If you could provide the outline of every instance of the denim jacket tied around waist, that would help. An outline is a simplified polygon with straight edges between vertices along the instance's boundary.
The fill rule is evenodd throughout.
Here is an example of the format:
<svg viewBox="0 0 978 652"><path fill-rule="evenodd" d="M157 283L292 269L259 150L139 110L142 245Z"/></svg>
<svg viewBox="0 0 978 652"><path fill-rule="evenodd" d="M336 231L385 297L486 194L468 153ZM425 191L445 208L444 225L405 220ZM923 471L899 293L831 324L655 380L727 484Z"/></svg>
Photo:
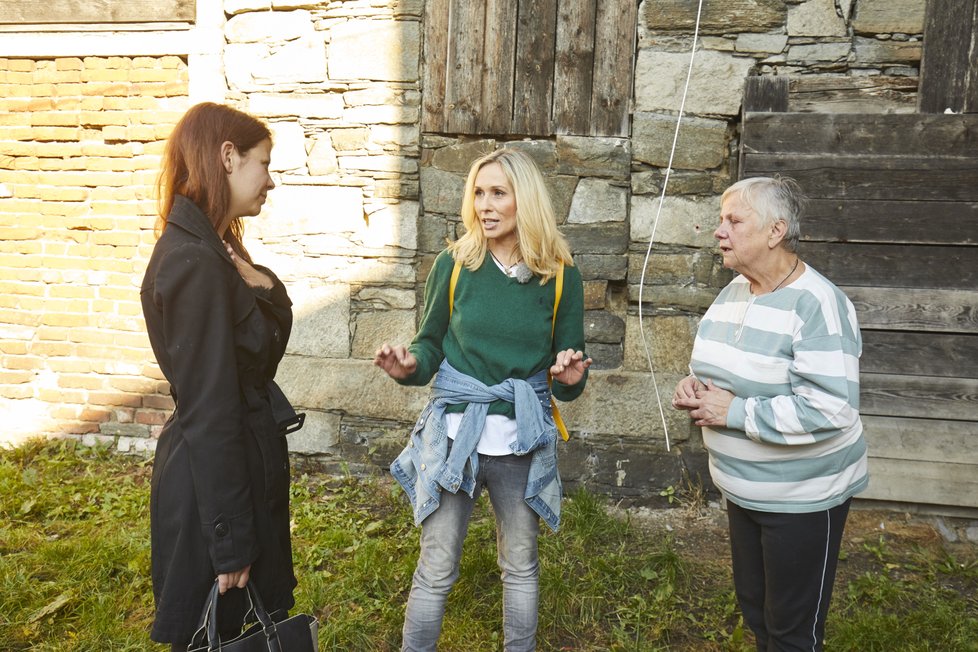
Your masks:
<svg viewBox="0 0 978 652"><path fill-rule="evenodd" d="M557 434L550 407L550 390L544 370L525 380L511 378L491 387L454 369L447 361L443 361L432 385L432 396L416 422L409 443L390 466L391 473L406 492L413 506L415 523L419 525L440 505L440 493L443 489L453 493L461 490L473 496L479 461L477 446L485 424L489 403L501 399L514 404L517 426L517 439L509 446L515 455L532 455L524 500L554 532L559 528L562 488L557 466L556 444ZM450 450L444 414L447 405L468 402Z"/></svg>

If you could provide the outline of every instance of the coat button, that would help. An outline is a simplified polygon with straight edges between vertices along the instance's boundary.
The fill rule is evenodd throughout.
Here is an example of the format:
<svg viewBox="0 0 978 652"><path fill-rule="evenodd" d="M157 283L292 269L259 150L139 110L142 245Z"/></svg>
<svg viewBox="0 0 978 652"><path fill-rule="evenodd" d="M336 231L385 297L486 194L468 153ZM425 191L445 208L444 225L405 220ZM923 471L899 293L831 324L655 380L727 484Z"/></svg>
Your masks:
<svg viewBox="0 0 978 652"><path fill-rule="evenodd" d="M426 470L426 464L424 463L422 463L420 467L422 471Z"/></svg>
<svg viewBox="0 0 978 652"><path fill-rule="evenodd" d="M227 524L222 522L216 525L215 530L215 535L219 538L225 537L228 533L228 528Z"/></svg>

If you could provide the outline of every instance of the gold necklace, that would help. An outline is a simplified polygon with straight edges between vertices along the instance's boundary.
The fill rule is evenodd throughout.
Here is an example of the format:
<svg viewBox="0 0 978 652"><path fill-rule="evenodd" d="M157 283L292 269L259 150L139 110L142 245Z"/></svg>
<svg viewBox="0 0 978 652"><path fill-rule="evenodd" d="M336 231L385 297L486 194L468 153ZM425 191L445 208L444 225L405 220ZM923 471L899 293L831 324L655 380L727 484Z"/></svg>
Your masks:
<svg viewBox="0 0 978 652"><path fill-rule="evenodd" d="M771 292L774 292L781 287L796 270L800 260L800 258L796 256L796 260L793 266L789 272L780 283L777 284Z"/></svg>

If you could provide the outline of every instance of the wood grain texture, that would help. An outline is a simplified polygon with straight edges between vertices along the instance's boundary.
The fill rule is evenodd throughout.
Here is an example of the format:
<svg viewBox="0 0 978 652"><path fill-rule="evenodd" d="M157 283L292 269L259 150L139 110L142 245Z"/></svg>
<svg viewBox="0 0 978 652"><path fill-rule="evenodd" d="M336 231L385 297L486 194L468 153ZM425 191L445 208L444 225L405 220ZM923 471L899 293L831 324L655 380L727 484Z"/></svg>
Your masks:
<svg viewBox="0 0 978 652"><path fill-rule="evenodd" d="M863 416L864 430L871 456L913 461L938 462L953 462L978 465L978 446L974 446L975 424L969 422L932 419L925 420L880 416Z"/></svg>
<svg viewBox="0 0 978 652"><path fill-rule="evenodd" d="M893 501L922 504L974 507L974 496L978 494L978 467L972 464L960 464L952 462L927 462L912 460L896 460L871 456L869 460L870 483L867 489L857 497L861 499Z"/></svg>
<svg viewBox="0 0 978 652"><path fill-rule="evenodd" d="M856 200L838 199L816 199L809 202L802 220L802 237L804 241L839 242L890 243L960 245L978 245L978 202Z"/></svg>
<svg viewBox="0 0 978 652"><path fill-rule="evenodd" d="M978 334L978 290L914 289L909 288L859 287L840 285L840 289L849 297L856 309L860 327L864 329L878 329Z"/></svg>
<svg viewBox="0 0 978 652"><path fill-rule="evenodd" d="M551 113L553 90L557 0L519 0L514 91L513 125L512 133L516 135L543 136L552 134Z"/></svg>
<svg viewBox="0 0 978 652"><path fill-rule="evenodd" d="M856 286L923 289L928 288L948 290L955 289L972 291L978 285L978 247L946 247L922 245L910 247L897 244L850 244L804 243L798 248L802 258L838 286Z"/></svg>
<svg viewBox="0 0 978 652"><path fill-rule="evenodd" d="M632 82L636 33L637 3L633 0L601 0L597 5L595 32L593 84L590 113L590 136L627 136L630 132L629 125L631 86Z"/></svg>
<svg viewBox="0 0 978 652"><path fill-rule="evenodd" d="M486 5L482 89L481 93L483 110L479 123L478 133L489 134L510 134L512 121L516 42L516 17L518 9L518 0L487 0Z"/></svg>
<svg viewBox="0 0 978 652"><path fill-rule="evenodd" d="M35 0L3 0L0 4L0 24L16 24L93 23L195 22L196 17L196 0L48 0L42 3Z"/></svg>
<svg viewBox="0 0 978 652"><path fill-rule="evenodd" d="M924 419L941 419L978 422L978 380L950 378L938 376L929 377L885 374L861 373L860 413L866 415L908 417Z"/></svg>
<svg viewBox="0 0 978 652"><path fill-rule="evenodd" d="M483 61L484 47L482 38L474 38L485 34L485 4L468 0L451 0L449 20L448 49L445 89L445 131L449 133L469 134L478 132L483 109L482 102Z"/></svg>
<svg viewBox="0 0 978 652"><path fill-rule="evenodd" d="M787 76L766 76L751 76L746 79L743 103L743 109L745 113L758 112L784 112L788 110L789 92L789 81Z"/></svg>
<svg viewBox="0 0 978 652"><path fill-rule="evenodd" d="M421 129L426 132L439 133L445 131L445 116L446 70L448 54L448 35L450 0L426 0L424 18L423 68L422 83L422 112Z"/></svg>
<svg viewBox="0 0 978 652"><path fill-rule="evenodd" d="M947 109L957 112L978 113L978 67L973 60L978 49L978 0L928 0L925 22L918 105L920 112L942 114Z"/></svg>
<svg viewBox="0 0 978 652"><path fill-rule="evenodd" d="M594 67L596 0L559 0L557 14L553 112L553 129L558 134L586 135L589 131L592 88L592 76Z"/></svg>
<svg viewBox="0 0 978 652"><path fill-rule="evenodd" d="M872 373L929 376L940 376L958 378L978 378L978 335L925 332L906 332L890 330L869 330L862 326L863 353L860 363L860 370L865 373Z"/></svg>

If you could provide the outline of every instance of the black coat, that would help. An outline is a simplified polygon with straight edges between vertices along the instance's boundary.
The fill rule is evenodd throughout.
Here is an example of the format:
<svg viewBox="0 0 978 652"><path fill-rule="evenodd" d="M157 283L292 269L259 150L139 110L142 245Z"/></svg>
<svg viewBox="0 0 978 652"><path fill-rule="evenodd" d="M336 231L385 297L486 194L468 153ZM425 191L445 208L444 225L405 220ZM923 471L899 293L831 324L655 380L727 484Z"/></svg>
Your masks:
<svg viewBox="0 0 978 652"><path fill-rule="evenodd" d="M274 286L270 292L247 287L207 217L188 198L177 196L165 229L155 247L142 284L141 299L150 342L177 406L160 434L154 461L151 492L152 577L157 614L150 637L159 642L188 642L196 628L205 599L217 573L237 571L252 563L251 575L269 611L292 608L294 580L289 529L289 468L287 444L278 422L292 410L272 379L285 350L292 323L291 303L283 285L273 274ZM220 599L222 630L233 630L246 611L245 591L234 589Z"/></svg>

